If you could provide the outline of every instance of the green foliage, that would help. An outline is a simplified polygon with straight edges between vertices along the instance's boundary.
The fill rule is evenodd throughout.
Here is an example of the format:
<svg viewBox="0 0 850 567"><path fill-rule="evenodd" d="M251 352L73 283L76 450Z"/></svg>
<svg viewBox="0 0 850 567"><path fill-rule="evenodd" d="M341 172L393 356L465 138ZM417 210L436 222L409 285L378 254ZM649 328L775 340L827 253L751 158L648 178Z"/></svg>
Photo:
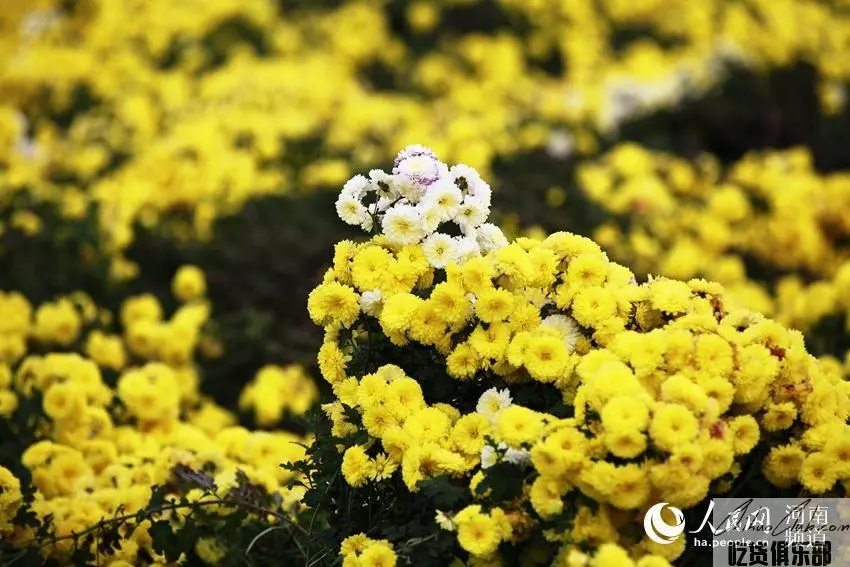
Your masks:
<svg viewBox="0 0 850 567"><path fill-rule="evenodd" d="M292 537L294 532L306 533L281 510L279 499L272 498L261 488L252 484L243 472L238 473L236 485L226 490L216 487L212 479L200 472L179 465L173 471L173 478L167 485L153 486L148 505L134 514L122 514L120 508L115 515L83 530L66 536L57 536L52 532L49 520L39 525L29 512L22 512L16 521L18 525L39 526L29 544L17 552L0 540L0 558L4 567L15 565L37 565L40 550L66 540L71 540L70 558L74 565L92 564L104 561L121 549L124 541L136 530L145 528L152 540L153 551L170 563L184 558L192 564L200 561L195 549L199 539L206 537L220 539L220 533L229 534L224 557L219 564L224 566L249 565L277 565L280 560L304 561ZM191 487L202 490L204 498L191 500L185 496L173 496L179 486L178 494L186 494ZM269 519L274 518L276 523L270 530Z"/></svg>
<svg viewBox="0 0 850 567"><path fill-rule="evenodd" d="M447 563L459 552L454 535L448 532L436 532L432 510L441 507L448 507L471 501L471 494L446 476L423 481L418 492L411 494L396 474L391 483L385 483L379 488L373 485L353 488L344 481L339 471L342 463L342 452L338 447L350 447L362 441L356 435L341 439L330 436L330 424L318 414L313 414L312 426L317 431L316 440L308 449L306 460L284 466L289 470L299 472L305 476L306 493L302 501L309 508L301 515L300 524L307 528L301 547L306 551L307 564L320 565L332 565L338 560L339 544L344 538L359 533L366 533L374 539L389 539L393 542L401 564L435 566Z"/></svg>
<svg viewBox="0 0 850 567"><path fill-rule="evenodd" d="M321 336L310 322L305 309L307 295L326 267L336 241L355 236L354 231L326 213L333 208L335 196L330 191L309 194L266 197L250 201L236 214L218 219L212 240L206 243L177 243L166 235L142 230L128 253L130 258L139 263L141 278L133 284L133 289L158 289L157 296L169 294L170 278L180 265L188 263L200 266L207 278L209 299L214 307L212 328L224 345L224 356L203 364L204 392L230 408L243 386L258 368L268 363L286 364L296 362L311 366L316 374L315 353L321 343Z"/></svg>
<svg viewBox="0 0 850 567"><path fill-rule="evenodd" d="M7 215L10 211L30 211L40 219L41 229L33 234L28 234L21 229L11 226L0 232L0 290L25 292L30 301L38 303L52 299L57 295L76 290L85 290L91 295L106 298L114 298L115 287L108 282L108 261L99 247L99 232L95 208L90 207L84 217L78 220L69 220L62 216L54 203L41 202L28 192L15 193L6 210L0 202L0 214Z"/></svg>

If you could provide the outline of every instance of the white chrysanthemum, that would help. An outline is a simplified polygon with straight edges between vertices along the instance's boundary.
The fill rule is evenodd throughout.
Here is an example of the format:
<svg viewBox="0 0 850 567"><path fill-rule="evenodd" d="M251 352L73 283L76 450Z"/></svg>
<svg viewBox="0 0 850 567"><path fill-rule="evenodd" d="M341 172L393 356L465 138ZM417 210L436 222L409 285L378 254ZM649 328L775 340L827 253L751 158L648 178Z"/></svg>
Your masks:
<svg viewBox="0 0 850 567"><path fill-rule="evenodd" d="M378 199L377 203L374 204L375 208L378 212L383 213L391 207L399 202L399 196L389 198L391 197L382 197Z"/></svg>
<svg viewBox="0 0 850 567"><path fill-rule="evenodd" d="M485 445L482 449L480 458L481 462L481 469L487 469L497 464L498 460L498 454L495 448L489 445Z"/></svg>
<svg viewBox="0 0 850 567"><path fill-rule="evenodd" d="M382 223L383 233L391 243L401 245L415 244L419 242L423 235L421 218L418 210L414 206L402 204L398 204L388 209L383 218Z"/></svg>
<svg viewBox="0 0 850 567"><path fill-rule="evenodd" d="M439 527L444 530L449 531L456 531L456 526L452 519L444 512L440 510L437 510L435 520Z"/></svg>
<svg viewBox="0 0 850 567"><path fill-rule="evenodd" d="M371 203L366 209L367 213L360 224L361 229L367 232L371 232L373 228L374 224L374 220L379 211L378 207L376 203Z"/></svg>
<svg viewBox="0 0 850 567"><path fill-rule="evenodd" d="M370 179L362 175L358 174L347 181L343 187L341 194L351 196L359 201L371 190L373 189Z"/></svg>
<svg viewBox="0 0 850 567"><path fill-rule="evenodd" d="M384 297L380 290L377 289L363 292L360 298L360 307L363 312L374 317L378 317L384 302Z"/></svg>
<svg viewBox="0 0 850 567"><path fill-rule="evenodd" d="M393 245L417 244L438 231L443 223L453 222L460 228L461 236L450 240L446 235L429 239L429 252L432 266L442 267L452 261L463 262L470 258L507 245L507 241L497 227L485 224L489 213L491 190L475 169L459 163L451 168L439 160L431 149L418 145L411 145L398 153L391 174L379 169L370 170L369 176L357 175L348 180L341 191L336 204L338 214L345 222L371 232L376 221L381 223L380 230ZM365 198L371 191L375 193L374 197Z"/></svg>
<svg viewBox="0 0 850 567"><path fill-rule="evenodd" d="M423 205L431 209L435 209L439 215L441 223L453 219L463 200L463 196L459 188L446 179L442 179L431 185L427 190L423 199Z"/></svg>
<svg viewBox="0 0 850 567"><path fill-rule="evenodd" d="M434 267L439 268L443 268L451 262L457 261L457 245L455 240L451 237L445 234L435 232L426 238L423 243L422 248L428 262Z"/></svg>
<svg viewBox="0 0 850 567"><path fill-rule="evenodd" d="M454 216L454 220L467 235L472 232L486 221L489 214L489 209L476 200L471 198L467 197L457 210Z"/></svg>
<svg viewBox="0 0 850 567"><path fill-rule="evenodd" d="M425 234L430 234L436 231L439 226L442 222L442 218L441 211L436 206L424 206L420 204L421 209L422 226Z"/></svg>
<svg viewBox="0 0 850 567"><path fill-rule="evenodd" d="M477 412L492 420L496 417L501 410L511 406L512 402L512 398L508 389L499 390L495 387L489 389L482 394L477 402L476 409Z"/></svg>
<svg viewBox="0 0 850 567"><path fill-rule="evenodd" d="M451 177L455 185L459 187L465 196L469 196L473 198L486 208L490 206L492 192L490 186L483 180L475 169L465 164L458 164L451 167L449 171Z"/></svg>
<svg viewBox="0 0 850 567"><path fill-rule="evenodd" d="M531 457L529 451L522 449L518 449L508 448L504 455L504 459L509 463L520 466L524 466L531 463Z"/></svg>
<svg viewBox="0 0 850 567"><path fill-rule="evenodd" d="M629 78L614 78L609 81L606 87L607 103L604 107L604 113L600 120L600 127L605 130L610 131L616 130L622 122L643 112L659 102L671 98L675 99L675 81L652 83L642 83Z"/></svg>
<svg viewBox="0 0 850 567"><path fill-rule="evenodd" d="M413 184L424 187L428 187L443 177L448 177L449 173L448 167L437 159L435 155L428 148L412 151L408 147L397 157L393 171L394 177L404 178Z"/></svg>
<svg viewBox="0 0 850 567"><path fill-rule="evenodd" d="M37 141L27 135L29 128L29 122L24 114L19 111L15 111L14 119L16 123L14 130L16 139L15 150L20 155L29 160L36 159L41 154L42 149Z"/></svg>
<svg viewBox="0 0 850 567"><path fill-rule="evenodd" d="M542 321L542 325L550 326L555 328L562 334L565 343L570 353L574 351L576 342L583 336L581 329L577 322L571 317L561 314L555 314L547 317Z"/></svg>
<svg viewBox="0 0 850 567"><path fill-rule="evenodd" d="M420 184L406 176L402 175L393 175L391 189L410 203L417 204L422 198L425 193L425 186Z"/></svg>
<svg viewBox="0 0 850 567"><path fill-rule="evenodd" d="M426 155L436 159L436 155L431 148L417 144L413 144L407 146L398 153L394 161L394 168L393 173L395 173L397 168L402 161L408 158L416 156Z"/></svg>
<svg viewBox="0 0 850 567"><path fill-rule="evenodd" d="M478 244L475 238L468 236L462 237L455 237L457 261L461 264L473 257L479 256L481 252Z"/></svg>
<svg viewBox="0 0 850 567"><path fill-rule="evenodd" d="M477 242L480 248L482 253L486 253L503 248L508 245L508 241L500 229L496 226L489 223L485 223L476 229L475 233Z"/></svg>
<svg viewBox="0 0 850 567"><path fill-rule="evenodd" d="M33 160L39 157L42 153L43 149L37 141L30 137L26 136L21 136L17 141L15 149L20 155L29 160Z"/></svg>
<svg viewBox="0 0 850 567"><path fill-rule="evenodd" d="M380 169L374 169L369 172L369 177L375 190L379 196L379 200L385 200L391 203L400 196L393 186L393 176Z"/></svg>
<svg viewBox="0 0 850 567"><path fill-rule="evenodd" d="M30 39L36 39L51 28L54 23L60 20L60 13L58 10L46 9L29 11L20 23L20 31L22 35Z"/></svg>
<svg viewBox="0 0 850 567"><path fill-rule="evenodd" d="M549 155L557 159L564 159L570 156L573 152L575 144L572 137L569 132L563 129L551 130L546 146L546 150Z"/></svg>
<svg viewBox="0 0 850 567"><path fill-rule="evenodd" d="M400 175L405 175L412 178L425 180L428 179L437 180L439 174L438 161L434 156L425 154L411 156L403 159L399 163L394 169L394 173Z"/></svg>
<svg viewBox="0 0 850 567"><path fill-rule="evenodd" d="M367 208L356 198L349 194L341 193L336 202L336 211L341 220L350 225L361 225L366 220L370 218Z"/></svg>

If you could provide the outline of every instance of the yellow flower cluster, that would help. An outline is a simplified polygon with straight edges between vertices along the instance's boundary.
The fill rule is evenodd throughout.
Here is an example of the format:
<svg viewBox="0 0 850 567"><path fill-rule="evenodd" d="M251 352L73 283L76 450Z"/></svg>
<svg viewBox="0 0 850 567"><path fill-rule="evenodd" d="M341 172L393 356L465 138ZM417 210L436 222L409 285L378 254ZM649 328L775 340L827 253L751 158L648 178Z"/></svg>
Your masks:
<svg viewBox="0 0 850 567"><path fill-rule="evenodd" d="M435 147L485 168L495 155L542 143L547 130L524 119L537 104L536 84L544 89L545 76L523 64L521 41L511 37L463 37L459 56L451 48L419 59L390 33L389 17L381 1L351 2L334 9L292 11L281 18L266 1L172 4L122 0L86 12L51 1L9 14L9 46L0 57L0 163L6 171L0 183L0 201L26 187L40 199L56 201L67 216L80 219L90 202L97 203L107 251L120 252L132 242L135 221L150 226L167 215L175 221L162 228L177 237L207 237L215 217L235 210L250 196L337 184L349 175L352 164L363 165L390 157L390 150L413 138L433 141ZM422 96L365 87L363 67L380 64L416 86ZM323 159L305 159L302 148L317 138L324 144ZM70 127L60 127L50 116L73 112ZM252 29L240 36L226 31L236 21ZM21 227L37 226L37 216L20 217ZM120 260L115 267L118 274L133 274ZM91 99L85 106L75 96L82 91ZM475 66L474 76L459 73L465 66ZM485 97L490 102L485 110L477 103ZM553 83L547 99L558 97ZM374 116L392 117L376 124Z"/></svg>
<svg viewBox="0 0 850 567"><path fill-rule="evenodd" d="M53 0L43 0L4 11L0 37L0 160L0 206L7 206L11 195L25 188L39 200L55 201L65 216L79 220L95 202L107 252L121 253L132 241L135 221L150 227L166 216L173 221L160 228L179 238L208 237L215 217L235 210L250 196L331 185L343 181L354 169L374 164L415 138L455 161L463 161L486 173L496 157L544 146L556 153L593 150L592 130L607 130L634 113L674 102L690 90L704 88L715 80L717 59L742 59L754 67L781 65L800 59L813 63L824 76L823 98L834 111L844 98L840 82L850 74L844 53L850 20L835 2L751 0L732 4L718 0L697 0L682 8L671 0L524 2L504 0L489 9L504 10L508 20L531 23L530 38L509 33L440 33L443 14L463 2L424 0L412 4L406 19L415 33L436 35L434 48L420 54L415 42L393 35L386 0L361 0L334 7L278 12L265 0L188 2L121 0L86 8ZM646 36L615 50L619 32L637 26L667 39L664 46ZM32 234L39 229L40 219L26 209L10 216L11 226ZM397 90L372 87L374 68L384 70ZM118 256L113 267L117 276L132 276L134 268ZM564 72L543 71L553 58L562 60Z"/></svg>
<svg viewBox="0 0 850 567"><path fill-rule="evenodd" d="M295 474L279 466L303 458L305 438L283 431L252 431L237 425L233 414L199 394L194 348L209 309L203 302L203 274L196 268L181 268L173 280L176 296L192 301L181 306L169 321L162 321L163 309L153 294L133 297L123 303L120 315L124 336L110 333L103 323L108 317L80 294L34 308L20 293L0 294L4 313L2 337L16 346L5 349L0 367L0 413L10 417L20 403L39 399L46 419L36 423L38 440L24 451L21 462L29 469L36 492L32 508L41 522L52 516L51 533L60 538L83 530L104 519L138 512L147 506L153 486L171 483L176 465L183 465L212 477L222 498L237 484L237 471L243 471L251 483L280 499L287 511L297 509L304 489L292 486ZM264 367L242 397L258 409L258 420L273 426L284 404L294 413L303 413L316 397L315 386L299 368ZM10 521L21 504L20 482L0 466L0 533L15 545L25 545L33 539L34 529L11 525ZM156 558L147 521L121 542L121 550L109 559L117 566L131 564L144 554ZM75 542L67 538L42 549L45 555L67 562ZM224 555L215 541L198 541L198 554L214 563ZM186 494L169 494L197 499L204 497L198 488ZM107 373L119 376L113 388L105 380ZM187 510L176 511L171 520L177 523ZM64 348L85 352L61 352Z"/></svg>
<svg viewBox="0 0 850 567"><path fill-rule="evenodd" d="M7 293L0 291L0 310L4 315L0 323L0 361L9 361L18 360L26 351L26 339L31 327L32 307L26 298L18 293Z"/></svg>
<svg viewBox="0 0 850 567"><path fill-rule="evenodd" d="M341 543L340 554L343 560L341 564L345 567L394 567L398 560L391 544L385 540L378 540L372 539L361 533L347 538Z"/></svg>
<svg viewBox="0 0 850 567"><path fill-rule="evenodd" d="M301 496L301 489L289 487L292 475L277 465L302 458L303 450L296 442L302 439L284 432L255 432L233 425L233 418L223 409L208 403L190 412L183 419L176 415L154 416L146 411L144 417L157 417L159 421L134 421L124 414L105 405L116 399L124 400L123 393L136 394L124 377L117 393L104 386L95 364L75 354L65 355L54 354L46 356L43 370L36 370L27 358L19 371L20 377L33 376L36 381L54 380L44 399L45 413L54 416L53 427L44 439L29 447L22 456L23 463L30 471L37 491L33 509L41 521L52 515L52 534L60 538L85 529L102 520L121 514L133 514L147 506L153 486L170 482L175 465L183 465L210 475L223 496L235 483L237 470L243 471L252 482L271 494L279 494L286 507L296 506ZM155 557L146 523L126 538L113 559L131 562L143 550ZM161 377L168 377L168 367L158 368L160 378L152 384L147 381L158 375L148 367L136 371L145 381L144 387L158 398L166 397L176 384ZM62 561L72 549L73 540L64 540L43 550ZM14 544L25 545L32 537L32 530L17 528L8 534ZM87 391L77 381L83 372L89 381ZM195 489L187 495L197 499L202 495Z"/></svg>
<svg viewBox="0 0 850 567"><path fill-rule="evenodd" d="M846 245L850 230L850 177L846 173L820 174L814 170L810 153L805 148L747 155L723 173L714 159L704 156L694 163L627 143L619 145L596 161L579 167L579 187L590 199L616 217L631 223L625 232L610 221L597 229L594 237L617 258L643 273L656 273L683 280L702 275L725 285L728 298L736 304L770 315L783 324L806 330L829 315L845 315L850 330L850 248Z"/></svg>
<svg viewBox="0 0 850 567"><path fill-rule="evenodd" d="M188 265L183 265L176 273L172 281L172 292L175 298L181 301L186 302L200 299L206 294L206 281L205 276L198 266Z"/></svg>
<svg viewBox="0 0 850 567"><path fill-rule="evenodd" d="M254 379L245 386L239 398L239 408L253 413L257 423L262 426L270 426L279 422L286 414L300 416L307 412L318 399L318 391L315 383L302 367L294 365L283 367L269 365L260 369Z"/></svg>
<svg viewBox="0 0 850 567"><path fill-rule="evenodd" d="M567 547L562 554L559 566L570 567L669 567L670 563L665 559L659 556L647 555L636 561L632 560L626 549L611 542L601 544L592 556L574 547Z"/></svg>
<svg viewBox="0 0 850 567"><path fill-rule="evenodd" d="M13 527L12 522L23 502L20 482L9 470L0 465L0 534L11 531Z"/></svg>
<svg viewBox="0 0 850 567"><path fill-rule="evenodd" d="M124 330L123 337L105 331L99 327L112 316L98 309L86 294L78 292L51 302L44 303L34 310L26 298L18 292L0 292L0 308L9 315L0 325L0 361L10 363L17 361L26 353L26 340L30 338L48 347L70 348L82 340L84 327L89 328L82 347L86 355L102 367L117 371L123 369L131 357L141 361L158 361L180 370L177 378L182 396L189 398L197 397L197 378L190 363L201 336L201 330L209 316L209 305L203 297L205 286L203 274L195 267L184 267L179 270L174 279L174 290L177 298L187 300L168 320L164 320L162 306L153 294L144 294L129 298L122 304L120 320Z"/></svg>
<svg viewBox="0 0 850 567"><path fill-rule="evenodd" d="M675 0L601 0L563 0L551 2L528 2L521 0L499 0L517 19L523 18L532 24L528 46L529 53L540 57L555 51L565 63L564 83L570 92L569 105L574 115L590 116L601 126L616 124L619 114L671 103L690 89L703 89L718 77L711 67L719 61L729 60L761 70L805 61L817 69L822 83L821 94L825 110L834 110L844 104L842 83L850 76L850 66L844 56L850 22L840 0L821 2L814 0L749 0L731 3L721 0L701 0L684 4ZM648 29L646 34L616 49L610 39L618 29ZM617 101L618 97L630 99L627 103Z"/></svg>
<svg viewBox="0 0 850 567"><path fill-rule="evenodd" d="M201 330L209 319L210 307L204 296L206 287L204 275L196 266L182 266L172 279L172 290L175 297L183 303L168 320L164 319L163 309L153 294L143 294L129 298L122 305L120 315L126 346L129 353L143 360L155 360L176 368L189 370L188 374L180 378L182 392L187 396L197 396L197 378L190 369L190 363L201 338ZM116 365L120 362L119 345L114 337L96 335L88 339L87 354L101 363L107 359Z"/></svg>
<svg viewBox="0 0 850 567"><path fill-rule="evenodd" d="M453 528L457 530L457 538L461 546L475 556L480 557L492 556L501 542L510 540L513 533L513 526L511 521L503 510L497 507L487 513L483 513L480 505L471 505L458 512L452 519Z"/></svg>
<svg viewBox="0 0 850 567"><path fill-rule="evenodd" d="M652 278L639 285L628 269L610 261L594 241L562 231L541 239L522 238L486 254L439 270L429 266L420 247L393 245L380 235L360 245L345 240L336 246L333 265L308 299L309 314L326 332L318 359L322 375L332 385L336 400L324 406L336 437L354 435L368 440L345 448L340 472L351 487L386 481L398 473L409 491L416 492L421 482L442 474L465 480L478 498L495 465L506 463L524 470L523 493L534 512L513 501L485 509L478 504L455 513L439 513L437 521L446 529L456 530L461 547L476 557L496 558L500 541L517 541L531 524L543 525L576 505L572 529L546 532L547 540L565 545L617 543L633 558L676 559L683 551L684 541L665 547L632 535L634 518L656 501L690 509L710 495L725 493L742 471L742 459L758 446L774 448L762 465L766 479L782 487L801 482L811 493L823 493L850 476L842 460L850 445L844 441L850 409L850 387L835 364L823 362L807 353L802 334L752 311L728 308L721 284L695 279ZM571 417L565 418L513 402L513 394L543 386L558 392ZM376 371L357 374L358 363L397 348L399 364L379 364ZM450 384L434 390L434 371ZM581 503L580 494L598 503L594 510ZM423 359L438 370L416 366Z"/></svg>

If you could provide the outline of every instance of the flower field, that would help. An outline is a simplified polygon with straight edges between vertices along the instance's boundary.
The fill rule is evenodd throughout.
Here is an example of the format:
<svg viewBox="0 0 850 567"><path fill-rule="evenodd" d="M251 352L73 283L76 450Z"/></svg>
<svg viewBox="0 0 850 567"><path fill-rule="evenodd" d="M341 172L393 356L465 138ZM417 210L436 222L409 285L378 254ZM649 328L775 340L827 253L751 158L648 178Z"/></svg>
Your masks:
<svg viewBox="0 0 850 567"><path fill-rule="evenodd" d="M712 554L687 534L661 541L646 528L651 508L663 502L680 516L665 521L697 526L714 498L845 498L850 481L850 5L843 0L8 0L0 4L0 566L85 565L112 567L173 565L682 567L712 565ZM850 564L850 549L832 548L832 565Z"/></svg>

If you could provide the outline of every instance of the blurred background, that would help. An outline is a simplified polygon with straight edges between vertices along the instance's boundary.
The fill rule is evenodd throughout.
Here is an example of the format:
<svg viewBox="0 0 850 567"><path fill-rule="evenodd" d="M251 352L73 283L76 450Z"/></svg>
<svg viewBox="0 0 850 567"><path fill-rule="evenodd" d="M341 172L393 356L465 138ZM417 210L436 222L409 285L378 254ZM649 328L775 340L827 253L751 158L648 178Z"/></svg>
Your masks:
<svg viewBox="0 0 850 567"><path fill-rule="evenodd" d="M306 315L306 297L330 262L335 241L363 237L337 219L333 205L341 185L353 174L390 166L394 154L410 143L429 145L446 162L473 165L494 188L494 219L512 236L565 230L593 237L614 258L644 278L649 274L720 280L735 304L756 309L806 333L809 349L850 373L850 119L846 103L850 66L850 1L839 0L0 0L0 291L20 291L36 305L79 290L114 314L127 296L151 292L172 310L171 280L180 265L195 264L205 272L213 313L198 354L202 392L232 409L243 387L265 363L302 364L313 374L321 336Z"/></svg>

